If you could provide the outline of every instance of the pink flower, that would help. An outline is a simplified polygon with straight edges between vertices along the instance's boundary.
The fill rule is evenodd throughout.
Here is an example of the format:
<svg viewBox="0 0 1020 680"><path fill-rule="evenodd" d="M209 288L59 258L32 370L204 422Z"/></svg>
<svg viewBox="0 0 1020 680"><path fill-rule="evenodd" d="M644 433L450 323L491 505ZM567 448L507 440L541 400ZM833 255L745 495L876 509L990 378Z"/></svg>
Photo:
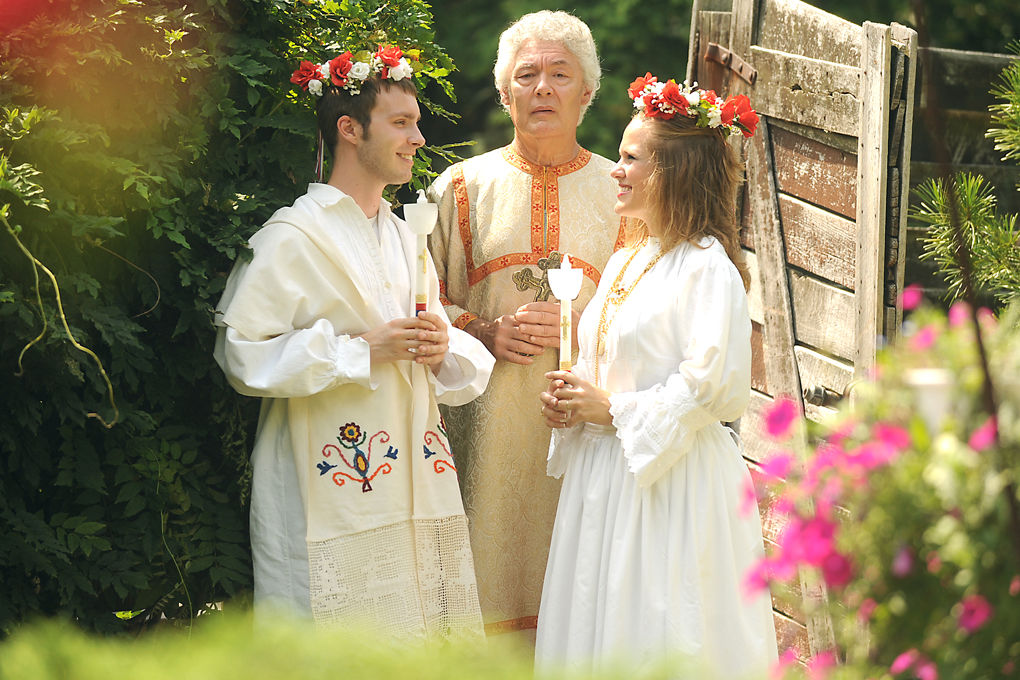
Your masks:
<svg viewBox="0 0 1020 680"><path fill-rule="evenodd" d="M938 680L938 674L936 665L931 660L923 660L916 665L914 672L918 680Z"/></svg>
<svg viewBox="0 0 1020 680"><path fill-rule="evenodd" d="M962 602L962 610L958 618L958 624L960 628L968 633L973 633L982 627L993 615L994 609L982 595L971 595L964 598Z"/></svg>
<svg viewBox="0 0 1020 680"><path fill-rule="evenodd" d="M794 459L792 454L785 452L781 452L772 455L760 464L761 470L770 477L778 479L785 479L788 475L792 467Z"/></svg>
<svg viewBox="0 0 1020 680"><path fill-rule="evenodd" d="M938 572L942 565L941 560L937 553L933 552L929 553L927 560L927 568L930 573L934 574Z"/></svg>
<svg viewBox="0 0 1020 680"><path fill-rule="evenodd" d="M760 592L768 590L771 576L771 561L767 558L762 558L751 567L745 576L744 585L745 596L754 597Z"/></svg>
<svg viewBox="0 0 1020 680"><path fill-rule="evenodd" d="M913 568L914 558L912 551L909 547L903 546L897 552L892 562L891 570L894 575L901 578L909 574Z"/></svg>
<svg viewBox="0 0 1020 680"><path fill-rule="evenodd" d="M836 664L835 653L832 651L826 651L818 654L807 661L807 675L810 680L822 680L828 677L830 671Z"/></svg>
<svg viewBox="0 0 1020 680"><path fill-rule="evenodd" d="M883 443L901 452L909 448L911 444L911 438L909 432L905 429L901 427L884 423L877 423L873 429L873 433L876 438Z"/></svg>
<svg viewBox="0 0 1020 680"><path fill-rule="evenodd" d="M823 560L821 566L822 575L827 585L834 588L840 588L849 583L853 575L852 564L846 556L836 551L832 551Z"/></svg>
<svg viewBox="0 0 1020 680"><path fill-rule="evenodd" d="M797 661L797 651L793 648L787 648L779 657L770 670L770 680L780 680L786 675L786 671L791 667L796 665Z"/></svg>
<svg viewBox="0 0 1020 680"><path fill-rule="evenodd" d="M950 308L948 315L949 323L951 327L957 328L965 324L970 315L970 307L966 302L960 301L956 301Z"/></svg>
<svg viewBox="0 0 1020 680"><path fill-rule="evenodd" d="M877 607L877 604L875 600L871 598L866 598L860 605L857 612L858 618L862 621L869 621Z"/></svg>
<svg viewBox="0 0 1020 680"><path fill-rule="evenodd" d="M921 286L915 283L907 286L903 289L900 295L901 306L904 311L912 310L918 307L922 301L923 295Z"/></svg>
<svg viewBox="0 0 1020 680"><path fill-rule="evenodd" d="M936 327L930 323L924 327L911 337L909 341L910 348L916 351L921 351L929 349L934 343L938 334Z"/></svg>
<svg viewBox="0 0 1020 680"><path fill-rule="evenodd" d="M997 437L997 422L995 416L990 416L982 425L973 432L968 442L969 446L975 451L981 452L995 444Z"/></svg>
<svg viewBox="0 0 1020 680"><path fill-rule="evenodd" d="M890 672L894 674L899 674L913 666L914 664L920 656L919 652L913 648L899 654L890 666Z"/></svg>
<svg viewBox="0 0 1020 680"><path fill-rule="evenodd" d="M776 440L786 439L790 434L794 422L799 414L799 409L796 403L789 397L783 396L776 399L765 413L765 420L766 430L769 436Z"/></svg>
<svg viewBox="0 0 1020 680"><path fill-rule="evenodd" d="M1009 588L1009 594L1014 597L1020 594L1020 575L1015 575L1011 580Z"/></svg>
<svg viewBox="0 0 1020 680"><path fill-rule="evenodd" d="M812 566L821 566L824 560L834 550L835 523L825 518L815 516L805 521L801 518L792 518L778 538L779 543L788 559L803 562Z"/></svg>

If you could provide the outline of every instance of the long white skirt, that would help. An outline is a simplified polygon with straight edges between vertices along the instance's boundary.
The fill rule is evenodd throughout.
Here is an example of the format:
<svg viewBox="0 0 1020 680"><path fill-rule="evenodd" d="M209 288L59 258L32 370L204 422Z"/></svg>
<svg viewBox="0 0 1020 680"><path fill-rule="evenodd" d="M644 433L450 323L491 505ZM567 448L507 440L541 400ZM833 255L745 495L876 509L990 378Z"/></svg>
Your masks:
<svg viewBox="0 0 1020 680"><path fill-rule="evenodd" d="M625 666L637 670L654 666L673 654L687 656L702 670L689 677L765 677L777 654L770 598L765 594L749 599L743 587L745 573L763 553L760 522L756 509L743 515L739 511L741 485L748 472L732 435L720 425L703 428L693 449L648 489L638 487L612 429L587 424L568 460L556 516L539 617L536 645L536 667L550 673L565 667L579 671Z"/></svg>

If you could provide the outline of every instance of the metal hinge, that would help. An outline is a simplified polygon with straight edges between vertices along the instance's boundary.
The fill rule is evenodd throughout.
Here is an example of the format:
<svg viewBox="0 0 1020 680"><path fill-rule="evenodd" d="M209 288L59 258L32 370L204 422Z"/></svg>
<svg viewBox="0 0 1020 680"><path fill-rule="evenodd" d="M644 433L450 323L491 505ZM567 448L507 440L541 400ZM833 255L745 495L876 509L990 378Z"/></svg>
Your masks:
<svg viewBox="0 0 1020 680"><path fill-rule="evenodd" d="M707 48L704 58L707 61L712 61L723 65L727 67L743 80L749 84L753 85L757 77L757 70L739 56L728 49L716 43L709 42Z"/></svg>

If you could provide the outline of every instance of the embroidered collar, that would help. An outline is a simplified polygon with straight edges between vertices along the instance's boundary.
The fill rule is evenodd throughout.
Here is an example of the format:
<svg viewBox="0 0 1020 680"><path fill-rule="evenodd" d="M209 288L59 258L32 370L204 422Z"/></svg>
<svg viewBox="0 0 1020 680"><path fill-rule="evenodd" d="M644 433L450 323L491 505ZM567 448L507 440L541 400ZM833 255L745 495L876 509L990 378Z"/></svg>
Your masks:
<svg viewBox="0 0 1020 680"><path fill-rule="evenodd" d="M501 151L503 159L514 167L524 172L532 175L541 174L547 172L557 176L561 176L575 172L585 167L592 157L592 153L582 147L573 159L563 164L555 166L542 166L531 163L525 159L513 149L512 145L506 145Z"/></svg>

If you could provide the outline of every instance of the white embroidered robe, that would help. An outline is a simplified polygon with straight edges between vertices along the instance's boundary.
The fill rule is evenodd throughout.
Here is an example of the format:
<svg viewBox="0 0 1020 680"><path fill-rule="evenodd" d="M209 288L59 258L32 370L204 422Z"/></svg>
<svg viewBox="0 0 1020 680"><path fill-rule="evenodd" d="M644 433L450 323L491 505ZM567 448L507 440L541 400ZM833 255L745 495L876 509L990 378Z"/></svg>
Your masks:
<svg viewBox="0 0 1020 680"><path fill-rule="evenodd" d="M431 370L408 361L371 365L367 341L354 337L395 318L411 316L414 303L409 288L416 259L414 234L381 201L377 234L353 199L330 185L315 184L291 206L277 211L251 241L253 257L236 265L219 306L216 357L232 385L243 394L264 398L252 461L251 527L257 609L312 615L319 622L365 623L409 639L481 635L481 620L466 523L453 459L436 400L460 405L483 391L494 359L476 339L451 327L449 351L437 381ZM430 309L446 318L438 298L438 282L430 265Z"/></svg>
<svg viewBox="0 0 1020 680"><path fill-rule="evenodd" d="M574 267L584 267L585 281L573 309L582 310L598 284L601 271L612 252L623 244L622 221L613 210L618 185L609 175L614 163L582 148L575 159L561 166L543 167L529 164L508 146L456 164L443 173L430 188L430 199L440 204L439 223L430 240L447 314L460 329L479 316L490 321L536 299L547 279L542 268L559 265L558 254L569 254ZM445 411L452 441L460 459L460 478L470 529L483 614L488 632L535 628L559 484L544 474L549 433L539 414L538 394L548 385L543 373L558 367L556 348L549 348L529 366L498 361L486 392L472 403Z"/></svg>

